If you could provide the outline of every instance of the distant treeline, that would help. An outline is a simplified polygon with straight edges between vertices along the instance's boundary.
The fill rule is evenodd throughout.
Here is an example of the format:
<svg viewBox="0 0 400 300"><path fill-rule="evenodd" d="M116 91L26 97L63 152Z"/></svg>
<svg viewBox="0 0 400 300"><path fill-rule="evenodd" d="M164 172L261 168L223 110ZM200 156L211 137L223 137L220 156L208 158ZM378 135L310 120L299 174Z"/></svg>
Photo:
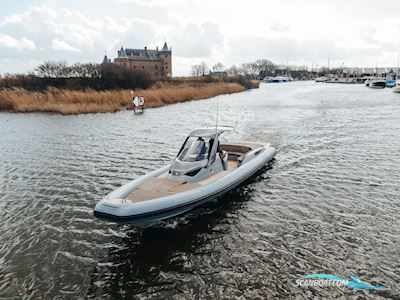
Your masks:
<svg viewBox="0 0 400 300"><path fill-rule="evenodd" d="M185 77L169 79L168 82L170 84L176 83L177 85L184 84L196 85L196 83L202 84L203 83L217 83L221 82L226 83L237 83L244 87L246 90L260 87L259 86L259 81L251 78L240 75L226 76L213 76L212 73L204 76L198 77Z"/></svg>
<svg viewBox="0 0 400 300"><path fill-rule="evenodd" d="M262 79L267 76L286 75L290 75L296 78L305 78L303 79L311 78L318 75L331 74L335 74L340 73L341 69L339 68L334 68L322 67L309 70L308 66L282 65L278 65L267 59L259 59L250 63L243 63L239 65L233 65L229 67L224 66L223 64L219 62L210 67L204 62L199 63L201 64L192 65L191 70L191 75L195 77L199 77L214 73L215 72L225 72L229 76L242 76L255 79Z"/></svg>
<svg viewBox="0 0 400 300"><path fill-rule="evenodd" d="M34 73L27 75L10 75L0 78L0 89L15 88L22 88L28 91L44 91L51 87L70 90L80 90L91 89L99 91L110 90L133 89L148 89L153 83L149 75L142 71L115 64L83 64L77 63L73 65L68 65L63 62L46 62L36 68ZM240 74L233 74L230 76L216 77L210 74L206 76L191 78L171 78L164 80L171 85L179 85L183 83L194 85L204 83L220 82L231 83L238 83L246 89L249 89L258 87L258 83L251 80L248 76L244 76Z"/></svg>
<svg viewBox="0 0 400 300"><path fill-rule="evenodd" d="M77 63L70 66L63 62L46 62L36 68L34 73L27 75L19 75L7 76L0 79L0 89L9 88L23 88L30 91L41 91L45 90L49 87L54 87L62 89L79 90L89 89L102 90L127 89L145 89L151 86L152 82L148 74L139 70L134 70L121 65L111 64L83 64Z"/></svg>

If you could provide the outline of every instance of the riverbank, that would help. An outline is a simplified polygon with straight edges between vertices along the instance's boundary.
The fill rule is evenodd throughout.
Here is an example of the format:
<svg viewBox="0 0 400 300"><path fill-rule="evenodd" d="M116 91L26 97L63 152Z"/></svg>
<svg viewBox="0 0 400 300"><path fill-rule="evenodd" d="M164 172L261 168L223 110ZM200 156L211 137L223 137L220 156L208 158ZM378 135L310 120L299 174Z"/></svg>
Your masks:
<svg viewBox="0 0 400 300"><path fill-rule="evenodd" d="M66 90L50 87L45 92L36 92L30 91L20 88L7 89L0 92L0 111L25 112L45 112L65 114L65 115L72 114L112 112L131 108L131 90L94 91L90 89L82 91ZM180 83L169 82L157 84L147 90L136 90L133 94L144 96L146 100L146 107L149 108L159 107L170 104L188 101L208 98L224 94L230 94L244 91L249 88L239 83L233 82L184 82ZM257 81L251 81L251 88L259 88L259 82Z"/></svg>
<svg viewBox="0 0 400 300"><path fill-rule="evenodd" d="M246 298L310 298L310 289L290 285L300 274L313 273L316 268L341 274L356 272L368 283L390 287L383 291L373 290L314 288L315 299L327 299L334 293L353 297L397 299L400 292L398 267L400 263L400 228L398 187L400 183L400 132L399 128L400 96L387 90L372 90L356 85L331 85L325 88L312 82L299 82L261 85L259 90L222 96L219 100L219 123L236 126L237 130L226 135L227 140L246 140L268 142L280 149L277 159L266 173L254 178L249 185L222 196L216 202L193 210L184 217L178 217L145 230L97 220L91 212L101 196L130 180L168 163L179 150L184 138L196 128L215 125L216 100L189 101L182 105L172 105L161 111L149 111L136 119L131 112L70 117L53 114L0 114L0 266L0 299L27 298L105 299L142 297L212 299L241 297Z"/></svg>

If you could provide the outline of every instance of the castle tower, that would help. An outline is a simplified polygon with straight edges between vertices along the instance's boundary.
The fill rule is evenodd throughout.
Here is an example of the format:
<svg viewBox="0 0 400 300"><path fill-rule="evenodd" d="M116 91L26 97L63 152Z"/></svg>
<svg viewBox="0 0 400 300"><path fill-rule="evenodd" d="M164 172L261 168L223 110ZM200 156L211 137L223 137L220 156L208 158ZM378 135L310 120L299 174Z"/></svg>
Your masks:
<svg viewBox="0 0 400 300"><path fill-rule="evenodd" d="M102 64L106 64L111 63L111 62L110 58L109 60L106 54L103 59Z"/></svg>
<svg viewBox="0 0 400 300"><path fill-rule="evenodd" d="M170 47L169 49L166 42L165 42L163 47L159 53L160 58L163 63L163 73L165 77L171 77L172 75L172 50Z"/></svg>

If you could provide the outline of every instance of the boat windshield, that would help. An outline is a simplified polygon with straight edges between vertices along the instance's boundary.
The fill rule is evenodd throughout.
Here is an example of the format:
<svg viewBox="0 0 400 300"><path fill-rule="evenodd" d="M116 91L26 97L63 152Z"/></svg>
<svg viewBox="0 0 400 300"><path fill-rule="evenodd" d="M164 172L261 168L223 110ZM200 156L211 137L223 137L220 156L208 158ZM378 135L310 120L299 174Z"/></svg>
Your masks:
<svg viewBox="0 0 400 300"><path fill-rule="evenodd" d="M182 151L179 155L178 158L180 161L189 162L201 161L207 159L209 154L210 144L209 142L204 140L203 138L199 137L200 138L195 138L194 140L189 139L186 143Z"/></svg>

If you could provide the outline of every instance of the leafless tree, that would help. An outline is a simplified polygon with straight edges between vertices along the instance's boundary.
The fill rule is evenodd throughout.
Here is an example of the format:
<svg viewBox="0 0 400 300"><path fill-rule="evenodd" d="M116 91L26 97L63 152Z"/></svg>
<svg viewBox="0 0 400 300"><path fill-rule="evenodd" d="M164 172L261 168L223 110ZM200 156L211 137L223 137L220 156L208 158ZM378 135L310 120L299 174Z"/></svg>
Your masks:
<svg viewBox="0 0 400 300"><path fill-rule="evenodd" d="M256 65L258 73L261 77L264 77L273 73L276 68L276 65L269 60L267 59L260 59L254 62L255 66Z"/></svg>
<svg viewBox="0 0 400 300"><path fill-rule="evenodd" d="M191 70L191 76L196 77L202 76L201 75L200 65L192 65Z"/></svg>
<svg viewBox="0 0 400 300"><path fill-rule="evenodd" d="M257 65L254 63L242 63L239 69L239 74L248 77L256 77L258 72Z"/></svg>
<svg viewBox="0 0 400 300"><path fill-rule="evenodd" d="M201 75L203 76L208 75L209 71L209 69L206 63L205 62L201 62L199 66L200 67Z"/></svg>
<svg viewBox="0 0 400 300"><path fill-rule="evenodd" d="M218 72L219 70L219 72L224 71L225 67L221 62L217 62L219 63L214 64L212 68L212 69L214 72Z"/></svg>
<svg viewBox="0 0 400 300"><path fill-rule="evenodd" d="M233 65L227 69L226 70L227 74L230 76L235 76L239 75L239 70L237 66L235 65Z"/></svg>
<svg viewBox="0 0 400 300"><path fill-rule="evenodd" d="M100 66L96 64L87 63L87 64L76 63L70 66L68 66L66 62L51 62L47 61L40 65L35 69L35 73L40 77L49 78L94 78L99 77L100 72L99 71Z"/></svg>
<svg viewBox="0 0 400 300"><path fill-rule="evenodd" d="M60 61L62 62L52 62L48 61L41 64L43 65L38 66L35 70L38 74L38 76L42 77L59 78L63 78L67 76L67 66L66 62Z"/></svg>
<svg viewBox="0 0 400 300"><path fill-rule="evenodd" d="M206 63L205 62L201 62L201 63L197 65L193 65L191 69L191 75L195 77L204 76L209 74L209 69Z"/></svg>

